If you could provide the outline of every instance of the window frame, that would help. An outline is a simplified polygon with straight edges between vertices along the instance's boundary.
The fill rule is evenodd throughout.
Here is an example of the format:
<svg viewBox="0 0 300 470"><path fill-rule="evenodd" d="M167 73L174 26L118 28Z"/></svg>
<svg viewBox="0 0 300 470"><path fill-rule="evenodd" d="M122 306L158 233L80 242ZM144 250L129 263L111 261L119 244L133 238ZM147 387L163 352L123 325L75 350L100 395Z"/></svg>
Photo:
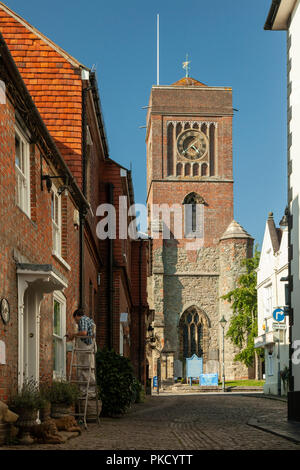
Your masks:
<svg viewBox="0 0 300 470"><path fill-rule="evenodd" d="M60 292L56 291L53 294L53 312L52 323L53 357L53 379L66 379L66 343L65 339L66 329L66 299ZM54 333L54 320L55 306L55 302L60 305L60 335ZM60 364L58 370L55 367L55 353L56 351L54 345L55 340L60 342L60 356L58 360Z"/></svg>
<svg viewBox="0 0 300 470"><path fill-rule="evenodd" d="M58 193L56 186L53 185L51 189L51 211L52 233L52 253L56 256L60 258L62 257L62 218L61 201L61 197ZM55 199L57 202L57 210L55 203ZM57 214L57 219L56 217Z"/></svg>
<svg viewBox="0 0 300 470"><path fill-rule="evenodd" d="M21 158L25 167L21 168L22 164L19 166L16 161L17 148L15 144L15 161L16 183L16 204L30 219L31 215L31 192L30 169L30 143L28 138L18 125L16 123L15 128L15 142L17 138L21 144L22 152Z"/></svg>

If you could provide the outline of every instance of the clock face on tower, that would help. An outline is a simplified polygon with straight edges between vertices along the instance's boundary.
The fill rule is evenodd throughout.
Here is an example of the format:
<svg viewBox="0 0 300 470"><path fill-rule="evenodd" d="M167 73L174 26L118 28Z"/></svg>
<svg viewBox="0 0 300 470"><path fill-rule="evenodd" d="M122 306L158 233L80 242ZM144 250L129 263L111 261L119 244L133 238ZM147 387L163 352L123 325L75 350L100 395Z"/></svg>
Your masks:
<svg viewBox="0 0 300 470"><path fill-rule="evenodd" d="M196 160L201 158L207 153L208 147L208 142L207 138L203 132L193 129L189 129L184 131L180 134L177 139L177 148L180 155L188 159L192 160Z"/></svg>

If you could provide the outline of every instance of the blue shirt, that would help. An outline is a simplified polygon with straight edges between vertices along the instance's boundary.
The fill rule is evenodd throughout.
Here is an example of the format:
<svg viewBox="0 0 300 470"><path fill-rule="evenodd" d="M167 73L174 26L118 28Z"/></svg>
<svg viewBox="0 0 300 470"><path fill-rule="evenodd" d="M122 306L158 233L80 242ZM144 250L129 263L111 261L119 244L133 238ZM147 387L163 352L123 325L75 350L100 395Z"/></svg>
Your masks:
<svg viewBox="0 0 300 470"><path fill-rule="evenodd" d="M87 336L92 336L93 334L94 321L90 318L85 315L81 317L78 324L78 332L83 331L87 331ZM81 338L80 339L87 344L92 344L92 339L90 338L85 338L87 339Z"/></svg>

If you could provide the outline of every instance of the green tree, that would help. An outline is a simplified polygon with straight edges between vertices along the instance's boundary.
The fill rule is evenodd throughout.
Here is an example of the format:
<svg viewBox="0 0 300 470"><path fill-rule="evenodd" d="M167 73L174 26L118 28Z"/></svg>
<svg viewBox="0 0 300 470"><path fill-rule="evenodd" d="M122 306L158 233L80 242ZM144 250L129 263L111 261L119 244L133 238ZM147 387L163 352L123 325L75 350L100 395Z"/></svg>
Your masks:
<svg viewBox="0 0 300 470"><path fill-rule="evenodd" d="M259 356L263 358L262 350L254 349L254 339L257 335L258 330L257 323L257 291L256 287L257 281L257 275L256 270L259 264L260 253L255 245L255 250L253 258L249 258L242 260L242 265L245 266L245 273L240 276L238 280L238 287L221 297L230 302L233 313L231 317L228 331L226 337L230 339L233 344L239 348L240 352L235 356L234 360L244 363L248 367L254 365L255 353Z"/></svg>

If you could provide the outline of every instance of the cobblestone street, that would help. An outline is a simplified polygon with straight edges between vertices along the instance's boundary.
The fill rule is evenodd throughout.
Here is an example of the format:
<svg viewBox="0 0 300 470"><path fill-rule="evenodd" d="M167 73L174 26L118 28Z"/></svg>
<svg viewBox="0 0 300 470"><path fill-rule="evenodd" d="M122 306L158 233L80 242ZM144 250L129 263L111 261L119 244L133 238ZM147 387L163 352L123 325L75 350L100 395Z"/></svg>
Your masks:
<svg viewBox="0 0 300 470"><path fill-rule="evenodd" d="M10 446L5 449L90 450L219 450L300 450L300 445L282 438L247 425L249 419L255 417L261 417L275 414L277 419L286 417L286 403L281 401L243 395L202 395L160 396L147 397L146 403L135 405L125 417L118 419L102 418L100 427L95 424L89 424L89 431L83 431L81 436L70 440L61 445L50 445Z"/></svg>

